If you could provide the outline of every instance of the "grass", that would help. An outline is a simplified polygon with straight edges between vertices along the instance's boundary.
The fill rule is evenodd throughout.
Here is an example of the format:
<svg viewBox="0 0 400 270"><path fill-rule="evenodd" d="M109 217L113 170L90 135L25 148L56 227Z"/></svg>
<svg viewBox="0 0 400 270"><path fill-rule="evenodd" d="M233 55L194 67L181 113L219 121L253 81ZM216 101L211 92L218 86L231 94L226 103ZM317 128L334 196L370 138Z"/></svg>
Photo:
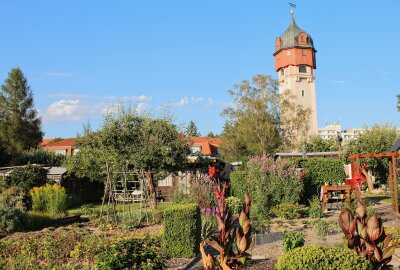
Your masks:
<svg viewBox="0 0 400 270"><path fill-rule="evenodd" d="M369 192L365 192L362 194L364 199L372 204L387 203L389 203L390 205L391 201L390 194L386 193L377 193L379 194Z"/></svg>

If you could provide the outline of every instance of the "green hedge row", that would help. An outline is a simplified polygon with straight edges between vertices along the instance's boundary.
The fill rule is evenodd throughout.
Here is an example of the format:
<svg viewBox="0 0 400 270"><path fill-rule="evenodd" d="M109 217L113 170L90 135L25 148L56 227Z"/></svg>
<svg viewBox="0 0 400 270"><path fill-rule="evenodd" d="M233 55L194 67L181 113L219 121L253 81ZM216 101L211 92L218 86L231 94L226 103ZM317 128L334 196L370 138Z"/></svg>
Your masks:
<svg viewBox="0 0 400 270"><path fill-rule="evenodd" d="M236 197L242 200L243 196L244 198L244 193L247 192L248 188L247 179L247 173L244 171L235 171L230 174L230 185L229 185L231 197L232 196Z"/></svg>
<svg viewBox="0 0 400 270"><path fill-rule="evenodd" d="M296 159L297 167L303 168L305 171L305 175L303 180L304 186L304 192L302 198L302 203L308 203L308 200L311 200L313 196L320 193L320 187L326 182L330 185L337 184L343 182L345 178L344 173L344 163L341 159L319 158L310 158L306 159Z"/></svg>
<svg viewBox="0 0 400 270"><path fill-rule="evenodd" d="M199 251L199 247L201 239L201 218L200 209L197 204L184 204L180 205L176 204L168 208L164 211L163 230L163 249L166 255L172 257L190 258L195 256Z"/></svg>
<svg viewBox="0 0 400 270"><path fill-rule="evenodd" d="M351 250L332 246L325 246L309 245L293 249L286 253L280 258L275 266L274 270L296 270L300 269L305 270L325 269L336 270L348 269L357 270L372 270L373 268L371 263Z"/></svg>

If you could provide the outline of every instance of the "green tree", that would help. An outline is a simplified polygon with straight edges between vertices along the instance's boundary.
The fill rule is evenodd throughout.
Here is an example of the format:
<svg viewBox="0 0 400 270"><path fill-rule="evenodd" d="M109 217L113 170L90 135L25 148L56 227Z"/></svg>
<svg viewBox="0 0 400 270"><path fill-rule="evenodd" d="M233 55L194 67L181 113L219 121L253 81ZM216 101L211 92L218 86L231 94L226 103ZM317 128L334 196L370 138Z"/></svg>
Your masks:
<svg viewBox="0 0 400 270"><path fill-rule="evenodd" d="M400 113L400 95L397 95L397 109Z"/></svg>
<svg viewBox="0 0 400 270"><path fill-rule="evenodd" d="M302 151L303 149L302 148L304 144L307 152L321 152L338 151L340 146L338 139L334 138L325 139L321 138L322 137L318 135L314 135L309 137L301 143L298 147L297 151Z"/></svg>
<svg viewBox="0 0 400 270"><path fill-rule="evenodd" d="M280 148L283 151L290 152L296 150L300 146L302 141L306 138L309 128L309 121L311 113L312 112L310 108L305 108L301 105L296 103L295 97L289 90L285 90L280 97L280 133L282 142Z"/></svg>
<svg viewBox="0 0 400 270"><path fill-rule="evenodd" d="M5 143L7 152L11 154L17 154L25 150L36 147L41 142L43 134L41 130L41 120L34 107L32 92L25 77L20 68L13 68L8 75L8 77L1 87L0 96L0 137Z"/></svg>
<svg viewBox="0 0 400 270"><path fill-rule="evenodd" d="M219 136L215 134L211 131L207 134L207 137L212 138L216 138Z"/></svg>
<svg viewBox="0 0 400 270"><path fill-rule="evenodd" d="M229 95L233 98L234 105L227 108L221 114L227 119L221 136L222 140L221 148L224 158L228 160L240 159L247 156L251 155L255 156L273 154L279 145L280 140L279 135L279 105L278 82L267 75L257 75L252 78L252 81L244 80L239 84L235 84L232 89L228 91Z"/></svg>
<svg viewBox="0 0 400 270"><path fill-rule="evenodd" d="M361 134L356 138L348 143L345 147L345 155L346 161L350 161L348 159L349 155L353 154L362 153L376 153L387 152L390 148L400 137L399 131L394 126L387 124L383 125L375 125L371 127L366 128L365 132ZM386 183L388 175L388 159L383 159L371 158L365 160L370 170L372 170L374 176L375 176L378 183Z"/></svg>
<svg viewBox="0 0 400 270"><path fill-rule="evenodd" d="M188 124L187 128L186 129L186 135L194 137L196 137L200 136L200 134L197 127L196 123L194 121L190 121Z"/></svg>
<svg viewBox="0 0 400 270"><path fill-rule="evenodd" d="M151 193L151 206L155 207L156 194L155 193L155 183L157 176L165 172L175 172L183 168L186 163L186 159L190 152L190 148L188 143L182 139L174 124L167 118L154 118L148 115L143 116L138 114L132 109L127 109L121 108L114 113L107 115L100 130L93 132L86 127L84 137L80 143L80 152L66 161L66 165L69 170L80 177L87 177L100 180L104 179L106 172L106 163L119 171L125 166L139 170L143 170L148 180L149 189Z"/></svg>

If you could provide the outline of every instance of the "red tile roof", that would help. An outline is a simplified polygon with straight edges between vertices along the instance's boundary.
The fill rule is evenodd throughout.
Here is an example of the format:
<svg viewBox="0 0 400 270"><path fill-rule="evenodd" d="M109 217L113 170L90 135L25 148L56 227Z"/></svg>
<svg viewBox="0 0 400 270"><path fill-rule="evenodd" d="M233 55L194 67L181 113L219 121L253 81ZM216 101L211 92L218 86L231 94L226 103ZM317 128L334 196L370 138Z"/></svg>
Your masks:
<svg viewBox="0 0 400 270"><path fill-rule="evenodd" d="M69 138L67 139L61 139L63 140L53 142L51 141L46 144L42 145L43 141L47 139L44 139L40 145L42 146L51 147L66 147L75 146L78 139L79 138Z"/></svg>
<svg viewBox="0 0 400 270"><path fill-rule="evenodd" d="M219 146L222 142L221 138L200 137L199 137L190 137L189 139L192 144L192 146L197 146L201 147L201 154L207 156L217 155Z"/></svg>
<svg viewBox="0 0 400 270"><path fill-rule="evenodd" d="M42 142L40 142L39 146L43 147L44 146L45 146L50 143L50 142L54 140L53 138L44 138L43 137Z"/></svg>

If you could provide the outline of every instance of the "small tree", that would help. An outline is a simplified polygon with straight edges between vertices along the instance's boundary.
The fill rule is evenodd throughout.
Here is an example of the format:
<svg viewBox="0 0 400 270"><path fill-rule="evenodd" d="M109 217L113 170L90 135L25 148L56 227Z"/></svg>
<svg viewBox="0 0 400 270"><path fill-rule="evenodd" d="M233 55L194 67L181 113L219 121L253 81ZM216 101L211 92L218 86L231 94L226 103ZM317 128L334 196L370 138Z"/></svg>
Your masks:
<svg viewBox="0 0 400 270"><path fill-rule="evenodd" d="M200 134L197 127L196 123L194 121L190 121L188 124L187 128L186 129L186 135L194 137L196 137L200 136Z"/></svg>
<svg viewBox="0 0 400 270"><path fill-rule="evenodd" d="M0 96L0 137L5 143L7 148L7 152L13 155L37 146L41 142L43 134L41 130L41 120L34 107L32 92L25 77L21 69L17 67L12 69L9 74L7 79L1 87Z"/></svg>

